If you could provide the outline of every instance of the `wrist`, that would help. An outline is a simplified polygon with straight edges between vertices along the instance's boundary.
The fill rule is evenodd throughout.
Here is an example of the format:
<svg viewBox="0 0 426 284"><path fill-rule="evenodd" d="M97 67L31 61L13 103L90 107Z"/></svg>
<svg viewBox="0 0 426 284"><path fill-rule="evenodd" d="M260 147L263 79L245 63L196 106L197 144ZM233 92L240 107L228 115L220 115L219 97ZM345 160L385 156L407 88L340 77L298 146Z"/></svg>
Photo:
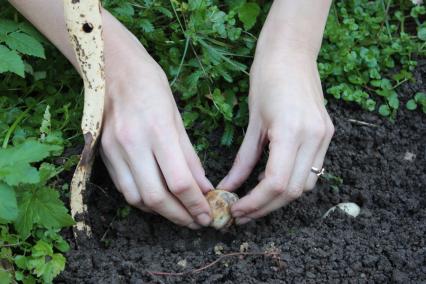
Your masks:
<svg viewBox="0 0 426 284"><path fill-rule="evenodd" d="M107 81L113 78L122 77L126 77L132 74L132 71L142 65L146 69L152 69L157 64L136 37L123 25L107 11L103 9L104 32L103 37L104 37L105 69L106 77Z"/></svg>
<svg viewBox="0 0 426 284"><path fill-rule="evenodd" d="M256 56L264 54L271 54L276 57L296 58L303 60L316 61L320 47L320 43L315 42L314 40L307 35L298 34L296 29L294 29L288 24L282 22L284 21L268 21L264 26L260 34L256 48Z"/></svg>
<svg viewBox="0 0 426 284"><path fill-rule="evenodd" d="M301 1L281 0L279 1L274 1L259 37L256 52L274 53L278 56L288 55L313 61L316 61L321 46L322 38L329 8L331 4L331 0L319 1L299 0Z"/></svg>

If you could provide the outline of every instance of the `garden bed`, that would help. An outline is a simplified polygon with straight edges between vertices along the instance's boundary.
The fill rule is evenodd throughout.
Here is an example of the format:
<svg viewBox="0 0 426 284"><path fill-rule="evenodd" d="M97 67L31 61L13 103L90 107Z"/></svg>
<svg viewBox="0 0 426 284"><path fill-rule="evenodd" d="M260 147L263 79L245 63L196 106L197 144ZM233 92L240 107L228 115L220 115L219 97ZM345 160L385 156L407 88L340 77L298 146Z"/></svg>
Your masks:
<svg viewBox="0 0 426 284"><path fill-rule="evenodd" d="M412 112L401 108L395 123L358 109L332 101L328 107L337 130L329 150L325 164L326 170L343 179L343 184L333 190L327 182L320 182L316 189L286 207L264 218L241 227L235 227L224 233L209 229L194 231L176 226L161 217L132 210L129 215L123 218L117 216L117 209L125 206L125 202L115 190L111 181L106 178L106 171L98 161L93 182L101 188L92 186L89 204L89 210L94 236L91 242L82 244L78 250L71 239L74 248L67 254L68 260L66 270L58 277L57 282L76 283L269 283L338 282L419 283L426 280L426 194L425 190L426 178L425 164L426 154L426 117L418 111ZM209 155L202 158L209 178L216 184L230 167L237 148L211 147ZM415 75L417 84L404 84L398 91L404 102L414 93L425 89L426 67L424 60ZM349 217L338 211L323 219L323 215L330 207L344 201L354 202L361 206L361 214L356 218ZM266 255L252 255L223 257L225 253L241 252L279 252L279 258ZM257 181L256 177L262 167L262 162L240 192L253 188ZM207 264L222 256L222 260L198 273L190 272ZM155 275L154 271L173 272L186 272L184 276L168 275ZM213 135L209 139L212 143L219 140L219 136Z"/></svg>

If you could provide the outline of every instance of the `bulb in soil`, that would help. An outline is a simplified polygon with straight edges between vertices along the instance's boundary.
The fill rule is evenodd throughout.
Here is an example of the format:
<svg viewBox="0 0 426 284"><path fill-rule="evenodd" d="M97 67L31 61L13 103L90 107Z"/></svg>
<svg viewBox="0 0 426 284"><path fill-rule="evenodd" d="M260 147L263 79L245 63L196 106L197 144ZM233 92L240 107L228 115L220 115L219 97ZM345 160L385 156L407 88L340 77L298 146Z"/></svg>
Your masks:
<svg viewBox="0 0 426 284"><path fill-rule="evenodd" d="M329 214L338 208L348 215L354 217L354 218L358 216L360 212L360 207L355 203L349 202L345 202L347 203L339 203L338 205L334 206L327 211L324 215L323 218L327 217Z"/></svg>
<svg viewBox="0 0 426 284"><path fill-rule="evenodd" d="M227 191L217 189L209 192L206 197L211 209L212 215L213 220L210 226L218 230L226 228L232 225L234 220L231 213L231 206L238 201L239 197L235 194Z"/></svg>

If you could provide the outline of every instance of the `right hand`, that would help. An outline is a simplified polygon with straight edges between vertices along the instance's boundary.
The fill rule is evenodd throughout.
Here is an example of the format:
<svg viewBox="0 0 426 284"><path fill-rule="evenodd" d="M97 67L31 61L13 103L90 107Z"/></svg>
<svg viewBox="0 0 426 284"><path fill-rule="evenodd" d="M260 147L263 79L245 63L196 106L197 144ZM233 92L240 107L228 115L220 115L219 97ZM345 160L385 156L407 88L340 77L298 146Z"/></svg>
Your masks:
<svg viewBox="0 0 426 284"><path fill-rule="evenodd" d="M165 74L161 68L148 54L142 46L131 42L130 46L125 46L125 52L117 52L113 55L105 51L107 88L105 100L105 107L103 133L101 140L101 155L112 178L117 188L124 196L128 203L142 210L155 212L177 224L194 229L209 225L211 221L211 215L209 206L203 194L214 188L206 177L201 163L192 145L184 127Z"/></svg>

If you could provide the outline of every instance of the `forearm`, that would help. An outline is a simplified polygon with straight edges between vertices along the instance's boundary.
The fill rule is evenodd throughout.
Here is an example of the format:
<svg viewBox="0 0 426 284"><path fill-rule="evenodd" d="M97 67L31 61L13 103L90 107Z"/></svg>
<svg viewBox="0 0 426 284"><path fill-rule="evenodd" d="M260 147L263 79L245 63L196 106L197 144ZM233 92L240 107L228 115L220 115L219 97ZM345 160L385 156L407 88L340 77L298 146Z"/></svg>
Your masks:
<svg viewBox="0 0 426 284"><path fill-rule="evenodd" d="M10 0L9 2L53 43L75 67L79 71L77 60L70 42L64 18L63 4L63 0ZM150 60L149 56L136 38L116 19L106 10L102 8L103 26L103 35L105 43L105 56L106 60L107 76L113 76L114 70L114 61L119 59L124 53L132 53L132 48L136 52L141 54L143 59ZM112 66L109 69L108 65Z"/></svg>
<svg viewBox="0 0 426 284"><path fill-rule="evenodd" d="M281 51L285 53L290 51L294 54L299 54L306 55L315 59L319 52L329 9L332 1L330 0L301 0L297 1L291 0L275 0L272 6L259 38L258 49L263 50L270 50Z"/></svg>

